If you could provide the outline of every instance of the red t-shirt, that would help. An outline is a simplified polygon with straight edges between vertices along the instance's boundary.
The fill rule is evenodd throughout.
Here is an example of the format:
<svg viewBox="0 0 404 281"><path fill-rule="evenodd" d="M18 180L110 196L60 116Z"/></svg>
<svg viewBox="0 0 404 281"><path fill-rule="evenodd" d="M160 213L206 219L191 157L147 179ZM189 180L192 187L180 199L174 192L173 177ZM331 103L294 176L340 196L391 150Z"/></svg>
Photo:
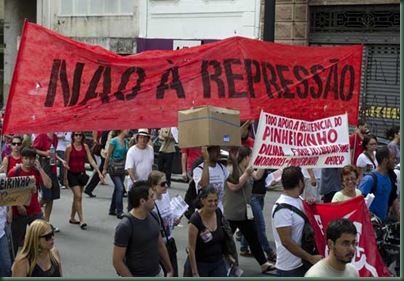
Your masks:
<svg viewBox="0 0 404 281"><path fill-rule="evenodd" d="M252 149L254 145L255 140L253 138L249 137L245 140L242 140L242 146L247 146L251 148Z"/></svg>
<svg viewBox="0 0 404 281"><path fill-rule="evenodd" d="M56 150L58 143L58 139L56 134L53 134L53 139L51 139L46 135L48 134L39 134L34 140L32 145L33 147L42 151L49 151L52 143ZM54 165L52 167L52 173L55 174L57 173L57 167L58 166Z"/></svg>
<svg viewBox="0 0 404 281"><path fill-rule="evenodd" d="M350 148L351 150L355 149L352 161L351 163L355 166L356 166L356 163L357 159L359 156L364 150L363 146L362 145L362 139L358 134L354 133L352 134L351 134L349 138ZM356 135L356 139L355 141L355 137Z"/></svg>
<svg viewBox="0 0 404 281"><path fill-rule="evenodd" d="M16 159L11 155L9 155L7 156L8 162L8 167L6 173L7 173L18 164L21 164L22 163L22 159L21 155L20 158Z"/></svg>
<svg viewBox="0 0 404 281"><path fill-rule="evenodd" d="M70 172L75 173L80 173L85 171L85 165L86 153L84 145L83 145L81 150L79 151L75 149L74 145L72 145L72 148L70 154L69 163L68 163L70 170Z"/></svg>
<svg viewBox="0 0 404 281"><path fill-rule="evenodd" d="M39 172L33 169L30 172L26 172L21 168L20 172L18 176L35 176L36 182L36 190L34 194L32 194L30 203L27 207L25 204L25 207L27 211L27 215L29 215L38 214L42 212L38 198L39 183L43 185L43 181L42 177ZM14 177L16 174L16 167L15 167L11 169L7 175L7 177ZM13 216L20 216L20 215L16 206L13 206L12 209Z"/></svg>
<svg viewBox="0 0 404 281"><path fill-rule="evenodd" d="M187 155L187 171L191 171L192 169L192 165L195 160L202 155L201 149L199 148L184 148L180 150L182 151L180 152L188 154Z"/></svg>

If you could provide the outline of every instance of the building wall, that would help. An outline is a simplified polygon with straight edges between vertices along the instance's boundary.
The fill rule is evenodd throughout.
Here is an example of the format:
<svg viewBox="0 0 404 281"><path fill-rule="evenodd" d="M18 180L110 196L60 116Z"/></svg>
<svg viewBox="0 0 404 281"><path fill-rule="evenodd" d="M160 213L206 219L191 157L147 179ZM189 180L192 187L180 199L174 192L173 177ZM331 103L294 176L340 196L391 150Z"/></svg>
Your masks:
<svg viewBox="0 0 404 281"><path fill-rule="evenodd" d="M261 4L260 0L180 0L166 0L155 1L140 1L140 31L139 36L143 38L197 39L222 39L234 36L242 36L250 38L259 38L259 21Z"/></svg>
<svg viewBox="0 0 404 281"><path fill-rule="evenodd" d="M38 23L48 28L66 36L85 43L94 45L98 45L108 50L118 53L127 54L131 54L136 52L136 38L139 32L138 23L138 1L133 0L133 11L129 11L124 15L114 15L106 16L100 15L74 16L69 16L61 15L59 6L60 2L55 0L51 1L47 0L42 0L40 5L38 5Z"/></svg>
<svg viewBox="0 0 404 281"><path fill-rule="evenodd" d="M4 84L3 88L4 94L3 101L6 105L8 94L17 56L18 46L24 21L26 19L31 22L36 22L36 1L14 0L4 0L4 47Z"/></svg>
<svg viewBox="0 0 404 281"><path fill-rule="evenodd" d="M321 5L319 6L328 5L365 5L384 4L398 4L401 2L398 0L310 0L308 5Z"/></svg>
<svg viewBox="0 0 404 281"><path fill-rule="evenodd" d="M400 0L273 0L276 1L275 20L275 43L282 43L294 45L308 45L308 24L309 18L308 14L309 10L309 6L345 5L357 5L392 4L399 4ZM264 7L266 0L261 0L261 14L259 26L260 33L259 38L263 39Z"/></svg>

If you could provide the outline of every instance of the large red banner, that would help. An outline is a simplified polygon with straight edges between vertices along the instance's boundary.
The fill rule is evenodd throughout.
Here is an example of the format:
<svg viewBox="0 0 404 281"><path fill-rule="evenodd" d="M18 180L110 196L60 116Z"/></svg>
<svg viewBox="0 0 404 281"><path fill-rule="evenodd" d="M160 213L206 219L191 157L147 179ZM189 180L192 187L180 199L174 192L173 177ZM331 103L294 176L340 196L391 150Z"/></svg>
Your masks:
<svg viewBox="0 0 404 281"><path fill-rule="evenodd" d="M177 126L177 111L196 106L209 105L239 109L241 120L258 119L261 110L274 114L308 121L348 113L350 125L357 123L361 73L362 46L320 47L291 46L237 37L195 47L172 51L151 51L128 56L121 56L99 47L76 42L36 24L25 22L5 114L4 133L40 133L52 131L99 130L146 127L151 128Z"/></svg>
<svg viewBox="0 0 404 281"><path fill-rule="evenodd" d="M377 249L376 240L372 224L370 219L370 215L363 196L359 196L352 199L335 203L315 204L310 205L304 202L305 211L314 230L316 242L320 254L325 256L326 248L326 241L325 234L329 222L338 218L346 218L352 221L356 227L358 234L357 238L358 244L352 263L358 270L361 277L391 277Z"/></svg>

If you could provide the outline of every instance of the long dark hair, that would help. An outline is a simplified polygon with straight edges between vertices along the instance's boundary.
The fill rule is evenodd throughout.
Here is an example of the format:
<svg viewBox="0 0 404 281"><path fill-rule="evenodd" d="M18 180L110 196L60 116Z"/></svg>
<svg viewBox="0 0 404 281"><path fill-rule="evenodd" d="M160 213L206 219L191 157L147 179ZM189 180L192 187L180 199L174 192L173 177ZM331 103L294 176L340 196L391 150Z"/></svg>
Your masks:
<svg viewBox="0 0 404 281"><path fill-rule="evenodd" d="M365 135L362 141L362 145L365 151L367 150L366 146L368 145L372 138L373 139L377 142L377 140L376 136L375 136L371 134L367 135Z"/></svg>
<svg viewBox="0 0 404 281"><path fill-rule="evenodd" d="M399 134L400 130L400 127L398 126L393 126L393 127L387 130L385 134L387 138L391 141L394 139L396 134Z"/></svg>

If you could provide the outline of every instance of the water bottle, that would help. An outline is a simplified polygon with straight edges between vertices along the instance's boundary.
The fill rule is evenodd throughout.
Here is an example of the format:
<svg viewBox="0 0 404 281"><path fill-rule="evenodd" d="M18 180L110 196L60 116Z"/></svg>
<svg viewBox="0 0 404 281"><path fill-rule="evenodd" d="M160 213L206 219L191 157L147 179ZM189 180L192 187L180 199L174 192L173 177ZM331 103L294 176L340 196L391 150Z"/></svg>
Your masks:
<svg viewBox="0 0 404 281"><path fill-rule="evenodd" d="M50 159L49 161L50 165L55 165L56 163L56 157L55 146L54 148L53 144L51 144L49 157Z"/></svg>

